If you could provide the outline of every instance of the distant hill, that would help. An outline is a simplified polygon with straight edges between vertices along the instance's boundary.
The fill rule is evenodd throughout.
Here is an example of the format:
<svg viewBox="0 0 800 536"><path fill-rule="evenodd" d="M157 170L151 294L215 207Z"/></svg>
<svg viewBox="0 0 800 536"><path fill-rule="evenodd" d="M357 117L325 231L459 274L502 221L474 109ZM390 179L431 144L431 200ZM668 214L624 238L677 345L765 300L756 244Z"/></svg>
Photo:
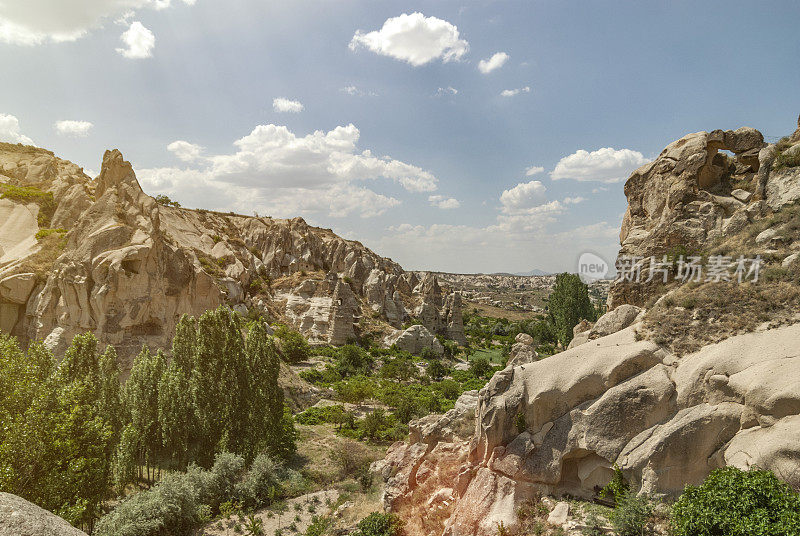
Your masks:
<svg viewBox="0 0 800 536"><path fill-rule="evenodd" d="M533 270L527 272L519 273L515 273L512 275L521 276L543 276L552 275L551 273L541 270L537 269L533 269Z"/></svg>

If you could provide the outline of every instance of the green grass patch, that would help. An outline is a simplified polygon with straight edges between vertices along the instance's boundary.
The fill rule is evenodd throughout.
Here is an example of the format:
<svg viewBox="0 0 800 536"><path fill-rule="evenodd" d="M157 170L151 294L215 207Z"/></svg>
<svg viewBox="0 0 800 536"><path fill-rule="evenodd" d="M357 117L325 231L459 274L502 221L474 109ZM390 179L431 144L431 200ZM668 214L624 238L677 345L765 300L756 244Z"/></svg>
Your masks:
<svg viewBox="0 0 800 536"><path fill-rule="evenodd" d="M52 217L56 209L56 204L52 193L41 190L37 188L11 185L2 185L0 188L0 199L9 199L21 203L27 204L34 203L39 206L38 222L39 228L48 228Z"/></svg>
<svg viewBox="0 0 800 536"><path fill-rule="evenodd" d="M40 241L50 236L55 234L59 234L63 235L63 234L67 233L67 229L62 228L58 228L54 229L44 228L46 229L41 229L36 233L35 238Z"/></svg>

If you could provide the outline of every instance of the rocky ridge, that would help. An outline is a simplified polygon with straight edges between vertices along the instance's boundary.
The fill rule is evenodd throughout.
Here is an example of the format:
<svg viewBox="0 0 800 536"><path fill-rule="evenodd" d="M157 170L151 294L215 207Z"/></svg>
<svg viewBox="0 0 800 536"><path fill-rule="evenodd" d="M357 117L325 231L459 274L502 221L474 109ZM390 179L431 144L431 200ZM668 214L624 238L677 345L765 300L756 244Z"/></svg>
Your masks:
<svg viewBox="0 0 800 536"><path fill-rule="evenodd" d="M430 331L464 342L460 294L444 292L434 275L419 278L388 259L378 256L360 243L342 239L329 230L310 226L301 218L286 220L189 209L159 203L142 191L131 165L117 149L104 154L101 173L94 181L77 166L41 149L0 143L0 305L0 328L28 340L44 340L47 346L59 353L75 334L92 331L101 342L115 345L120 355L127 360L143 346L167 347L175 324L182 314L196 315L225 303L243 314L256 313L295 326L314 343L342 344L359 335L374 333L385 336L415 314Z"/></svg>
<svg viewBox="0 0 800 536"><path fill-rule="evenodd" d="M411 424L410 440L392 445L385 461L374 468L386 479L385 507L405 518L411 536L487 536L497 534L499 524L511 532L517 525L516 506L543 494L592 498L612 477L617 463L634 492L675 497L688 484L699 484L715 467L766 468L793 486L800 487L800 448L796 440L800 424L800 390L793 380L800 371L800 317L781 324L765 322L748 332L726 334L688 354L675 353L668 343L648 339L646 305L660 297L661 307L679 290L663 284L642 288L615 282L609 295L611 310L593 324L584 321L575 327L575 339L568 350L539 361L512 361L479 392L472 409L461 412L460 434L448 433L454 416L429 417ZM625 187L629 204L621 234L621 255L658 255L676 246L701 251L728 238L750 244L751 227L760 226L800 198L793 181L800 177L800 168L774 169L759 131L744 129L691 134L668 146L656 160L634 172ZM791 221L769 236L754 239L759 247L770 247L791 228ZM798 257L776 261L784 277L795 272ZM795 290L800 281L772 284L787 297L786 285ZM691 325L693 330L704 327L699 317ZM517 341L515 355L524 350L524 341ZM786 254L785 248L773 251L779 260ZM717 152L730 149L735 158ZM714 322L704 328L716 330ZM800 129L791 137L800 139Z"/></svg>

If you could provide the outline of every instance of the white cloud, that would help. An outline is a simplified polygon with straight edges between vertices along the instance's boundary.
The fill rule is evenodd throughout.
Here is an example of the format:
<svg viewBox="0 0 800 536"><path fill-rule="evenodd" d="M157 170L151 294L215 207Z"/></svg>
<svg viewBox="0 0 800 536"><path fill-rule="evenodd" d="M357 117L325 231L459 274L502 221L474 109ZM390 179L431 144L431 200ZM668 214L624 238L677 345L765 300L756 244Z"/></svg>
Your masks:
<svg viewBox="0 0 800 536"><path fill-rule="evenodd" d="M54 124L54 128L58 134L74 137L84 137L88 136L89 132L93 127L93 123L87 121L69 120L59 120Z"/></svg>
<svg viewBox="0 0 800 536"><path fill-rule="evenodd" d="M527 93L531 91L531 88L528 86L524 86L526 87L512 89L508 89L501 91L500 95L503 97L510 97L515 96L520 93Z"/></svg>
<svg viewBox="0 0 800 536"><path fill-rule="evenodd" d="M526 169L525 175L528 176L532 176L541 173L545 170L545 168L540 166L531 166L527 168Z"/></svg>
<svg viewBox="0 0 800 536"><path fill-rule="evenodd" d="M139 174L144 185L152 192L173 195L187 206L202 206L215 209L235 209L249 213L253 208L279 216L293 216L310 212L324 212L332 216L342 216L354 213L365 217L374 216L400 204L399 199L379 194L365 187L360 183L382 179L398 183L410 192L429 192L437 189L437 178L430 173L416 166L386 157L376 157L368 150L358 151L357 144L360 134L355 125L340 126L328 132L319 131L303 136L297 136L286 127L269 124L256 126L251 133L235 141L236 151L231 153L203 156L199 146L184 141L172 142L167 148L182 160L195 162L192 168L158 168L141 170Z"/></svg>
<svg viewBox="0 0 800 536"><path fill-rule="evenodd" d="M21 133L18 119L14 115L0 113L0 142L19 143L29 145L34 145L34 142L28 137Z"/></svg>
<svg viewBox="0 0 800 536"><path fill-rule="evenodd" d="M488 59L479 61L478 68L482 74L487 74L502 67L509 59L509 55L504 52L497 52Z"/></svg>
<svg viewBox="0 0 800 536"><path fill-rule="evenodd" d="M132 21L127 31L122 34L120 38L126 46L125 48L117 48L116 51L125 57L131 59L140 59L147 58L152 56L152 50L155 45L155 37L153 33L138 21Z"/></svg>
<svg viewBox="0 0 800 536"><path fill-rule="evenodd" d="M433 206L444 210L460 208L460 203L457 199L453 198L446 198L440 195L431 195L428 199L429 203Z"/></svg>
<svg viewBox="0 0 800 536"><path fill-rule="evenodd" d="M546 198L546 187L539 181L534 180L526 183L520 183L510 189L503 191L500 197L503 213L515 213L526 212L544 203Z"/></svg>
<svg viewBox="0 0 800 536"><path fill-rule="evenodd" d="M438 88L436 93L435 96L439 97L447 95L454 95L458 94L458 90L452 87L453 86L449 86L445 88L441 87Z"/></svg>
<svg viewBox="0 0 800 536"><path fill-rule="evenodd" d="M361 89L354 85L346 86L339 90L352 96L371 96L369 97L377 96L377 93L370 91L365 91Z"/></svg>
<svg viewBox="0 0 800 536"><path fill-rule="evenodd" d="M595 181L607 183L612 183L622 181L635 169L649 161L639 152L628 149L617 150L609 147L590 152L582 149L561 159L550 174L551 180L570 179L580 181Z"/></svg>
<svg viewBox="0 0 800 536"><path fill-rule="evenodd" d="M291 100L283 97L273 98L273 111L281 113L298 113L304 110L304 107L302 103L296 100Z"/></svg>
<svg viewBox="0 0 800 536"><path fill-rule="evenodd" d="M564 198L563 202L566 204L577 204L586 201L586 198L580 196L576 196L574 197L568 197Z"/></svg>
<svg viewBox="0 0 800 536"><path fill-rule="evenodd" d="M147 8L159 10L169 7L173 3L169 0L13 0L0 2L0 42L29 46L52 42L74 41L83 37L91 30L102 26L104 22L132 16L139 9ZM193 5L195 0L183 0L184 4Z"/></svg>
<svg viewBox="0 0 800 536"><path fill-rule="evenodd" d="M178 140L171 143L167 146L167 149L174 154L179 160L186 162L191 162L200 158L203 149L198 145L181 140Z"/></svg>
<svg viewBox="0 0 800 536"><path fill-rule="evenodd" d="M349 45L352 51L362 46L378 54L404 61L416 67L423 65L437 59L447 62L460 59L467 53L469 46L466 40L461 39L457 27L447 21L433 17L426 17L421 13L416 12L387 19L380 30L364 33L360 30L356 31Z"/></svg>

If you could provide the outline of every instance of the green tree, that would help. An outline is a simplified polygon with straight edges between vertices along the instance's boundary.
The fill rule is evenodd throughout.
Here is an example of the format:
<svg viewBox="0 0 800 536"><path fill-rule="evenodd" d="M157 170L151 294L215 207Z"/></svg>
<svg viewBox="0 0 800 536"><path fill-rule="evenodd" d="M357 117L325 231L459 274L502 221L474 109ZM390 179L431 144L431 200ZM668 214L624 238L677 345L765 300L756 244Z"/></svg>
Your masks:
<svg viewBox="0 0 800 536"><path fill-rule="evenodd" d="M548 300L548 308L550 317L553 323L556 336L559 342L566 347L573 338L572 329L583 319L595 321L597 312L589 298L587 285L582 282L577 274L562 273L556 276L556 281L554 289Z"/></svg>
<svg viewBox="0 0 800 536"><path fill-rule="evenodd" d="M355 345L350 344L344 346L339 349L335 366L336 371L343 377L352 376L358 374L369 374L371 368L373 363L371 356L363 349Z"/></svg>
<svg viewBox="0 0 800 536"><path fill-rule="evenodd" d="M280 347L284 360L290 363L296 363L308 359L310 355L310 348L305 338L299 332L291 330L282 324L275 332L275 337L280 340Z"/></svg>
<svg viewBox="0 0 800 536"><path fill-rule="evenodd" d="M0 489L19 495L66 518L73 523L90 529L102 502L107 497L111 476L111 461L113 453L114 423L109 407L116 405L101 378L101 361L97 353L97 341L91 334L76 336L60 364L56 367L52 356L40 345L34 344L25 357L13 339L0 338L0 374L3 390L0 406L4 426L0 432Z"/></svg>
<svg viewBox="0 0 800 536"><path fill-rule="evenodd" d="M280 364L279 353L273 340L268 335L263 323L256 321L248 333L245 345L250 385L248 389L249 396L248 407L250 413L248 426L249 442L249 455L254 456L256 452L265 449L275 456L281 449L282 430L284 413L284 394L278 383Z"/></svg>
<svg viewBox="0 0 800 536"><path fill-rule="evenodd" d="M121 446L131 450L127 452L118 451L118 456L122 459L135 459L136 467L144 466L147 480L154 480L150 470L156 468L161 460L163 451L163 434L159 417L159 397L158 390L165 366L165 361L162 351L152 353L147 347L143 347L141 352L134 360L129 377L124 387L124 397L127 426L131 431L124 432L126 440ZM118 480L118 484L124 485L124 482Z"/></svg>

